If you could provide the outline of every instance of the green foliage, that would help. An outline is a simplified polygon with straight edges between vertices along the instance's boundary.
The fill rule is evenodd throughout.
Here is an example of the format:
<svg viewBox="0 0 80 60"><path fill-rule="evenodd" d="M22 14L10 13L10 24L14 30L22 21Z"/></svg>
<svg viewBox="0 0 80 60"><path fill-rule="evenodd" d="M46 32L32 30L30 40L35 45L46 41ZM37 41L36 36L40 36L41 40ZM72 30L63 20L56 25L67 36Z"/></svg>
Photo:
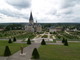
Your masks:
<svg viewBox="0 0 80 60"><path fill-rule="evenodd" d="M40 57L38 52L36 48L35 47L32 53L32 58L35 59L39 59Z"/></svg>
<svg viewBox="0 0 80 60"><path fill-rule="evenodd" d="M56 36L60 39L62 37L59 35Z"/></svg>
<svg viewBox="0 0 80 60"><path fill-rule="evenodd" d="M68 34L63 34L64 37L70 39L79 39L77 36Z"/></svg>
<svg viewBox="0 0 80 60"><path fill-rule="evenodd" d="M45 32L37 32L37 34L43 34Z"/></svg>
<svg viewBox="0 0 80 60"><path fill-rule="evenodd" d="M26 38L30 38L31 39L35 37L37 35L33 33L28 32L30 33L26 32L26 34L22 34L18 36L16 36L16 38L21 39Z"/></svg>
<svg viewBox="0 0 80 60"><path fill-rule="evenodd" d="M13 39L13 42L17 41L16 40L15 36Z"/></svg>
<svg viewBox="0 0 80 60"><path fill-rule="evenodd" d="M0 38L3 39L16 37L16 39L22 39L27 38L31 38L31 39L35 37L37 35L34 33L27 32L24 30L12 30L8 31L1 31L0 34Z"/></svg>
<svg viewBox="0 0 80 60"><path fill-rule="evenodd" d="M68 46L68 43L67 38L64 43L65 46Z"/></svg>
<svg viewBox="0 0 80 60"><path fill-rule="evenodd" d="M56 41L57 40L53 39L53 43L56 43Z"/></svg>
<svg viewBox="0 0 80 60"><path fill-rule="evenodd" d="M13 40L9 39L8 43L12 43L12 41Z"/></svg>
<svg viewBox="0 0 80 60"><path fill-rule="evenodd" d="M8 46L5 47L4 56L10 56L11 54L11 52Z"/></svg>
<svg viewBox="0 0 80 60"><path fill-rule="evenodd" d="M5 30L8 30L6 31L11 30L22 30L22 29L24 26L20 24L11 24L7 26L6 26Z"/></svg>
<svg viewBox="0 0 80 60"><path fill-rule="evenodd" d="M62 43L66 42L65 41L65 38L63 38Z"/></svg>
<svg viewBox="0 0 80 60"><path fill-rule="evenodd" d="M31 43L30 38L28 38L27 43L29 46Z"/></svg>
<svg viewBox="0 0 80 60"><path fill-rule="evenodd" d="M68 42L67 39L63 38L62 43L66 46L68 46Z"/></svg>
<svg viewBox="0 0 80 60"><path fill-rule="evenodd" d="M46 45L46 43L44 39L43 39L41 43L41 45Z"/></svg>
<svg viewBox="0 0 80 60"><path fill-rule="evenodd" d="M50 32L50 34L58 34L55 32Z"/></svg>
<svg viewBox="0 0 80 60"><path fill-rule="evenodd" d="M43 35L42 38L47 38L49 36L47 35Z"/></svg>

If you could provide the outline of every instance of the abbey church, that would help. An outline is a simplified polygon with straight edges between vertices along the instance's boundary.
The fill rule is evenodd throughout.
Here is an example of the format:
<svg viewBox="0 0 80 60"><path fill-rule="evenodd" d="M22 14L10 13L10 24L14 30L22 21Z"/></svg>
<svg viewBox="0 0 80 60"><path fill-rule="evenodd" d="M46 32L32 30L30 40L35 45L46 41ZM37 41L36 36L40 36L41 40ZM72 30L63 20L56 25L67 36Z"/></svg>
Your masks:
<svg viewBox="0 0 80 60"><path fill-rule="evenodd" d="M37 20L35 24L34 21L33 17L32 12L30 13L29 24L25 26L25 30L29 32L42 32L42 26L41 25L37 23Z"/></svg>

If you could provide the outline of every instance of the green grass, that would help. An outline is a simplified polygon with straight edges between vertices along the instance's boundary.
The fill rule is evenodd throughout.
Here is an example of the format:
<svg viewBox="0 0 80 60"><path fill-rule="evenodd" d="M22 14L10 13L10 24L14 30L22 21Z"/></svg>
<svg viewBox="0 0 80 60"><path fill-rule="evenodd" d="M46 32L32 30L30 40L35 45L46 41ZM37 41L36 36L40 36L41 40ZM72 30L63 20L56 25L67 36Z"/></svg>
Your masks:
<svg viewBox="0 0 80 60"><path fill-rule="evenodd" d="M49 36L47 35L43 35L42 38L47 38Z"/></svg>
<svg viewBox="0 0 80 60"><path fill-rule="evenodd" d="M11 53L12 54L13 54L18 51L19 51L21 46L26 47L27 45L28 44L17 43L13 43L9 44L8 41L4 41L0 40L0 56L3 56L4 54L5 46L9 46Z"/></svg>
<svg viewBox="0 0 80 60"><path fill-rule="evenodd" d="M80 60L80 43L69 43L69 46L55 45L50 45L42 46L39 48L40 60Z"/></svg>

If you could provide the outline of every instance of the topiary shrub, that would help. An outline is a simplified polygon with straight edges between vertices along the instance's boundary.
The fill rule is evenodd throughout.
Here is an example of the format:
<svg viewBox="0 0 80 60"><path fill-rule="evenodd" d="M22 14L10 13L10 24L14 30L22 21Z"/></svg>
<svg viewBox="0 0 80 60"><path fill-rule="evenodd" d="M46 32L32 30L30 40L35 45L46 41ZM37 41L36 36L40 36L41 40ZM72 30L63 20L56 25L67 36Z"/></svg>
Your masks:
<svg viewBox="0 0 80 60"><path fill-rule="evenodd" d="M41 45L46 45L46 43L44 39L43 39L41 43Z"/></svg>
<svg viewBox="0 0 80 60"><path fill-rule="evenodd" d="M64 43L65 46L68 46L68 43L67 38Z"/></svg>
<svg viewBox="0 0 80 60"><path fill-rule="evenodd" d="M66 42L65 41L65 38L63 38L62 43Z"/></svg>
<svg viewBox="0 0 80 60"><path fill-rule="evenodd" d="M14 42L16 42L16 38L14 36L13 41Z"/></svg>
<svg viewBox="0 0 80 60"><path fill-rule="evenodd" d="M30 45L31 43L31 42L29 38L28 37L27 44Z"/></svg>
<svg viewBox="0 0 80 60"><path fill-rule="evenodd" d="M9 39L8 43L12 43L12 41L13 40Z"/></svg>
<svg viewBox="0 0 80 60"><path fill-rule="evenodd" d="M38 52L36 48L35 47L32 53L32 58L35 59L39 59L40 57Z"/></svg>
<svg viewBox="0 0 80 60"><path fill-rule="evenodd" d="M8 46L5 47L4 56L10 56L11 54L11 52Z"/></svg>

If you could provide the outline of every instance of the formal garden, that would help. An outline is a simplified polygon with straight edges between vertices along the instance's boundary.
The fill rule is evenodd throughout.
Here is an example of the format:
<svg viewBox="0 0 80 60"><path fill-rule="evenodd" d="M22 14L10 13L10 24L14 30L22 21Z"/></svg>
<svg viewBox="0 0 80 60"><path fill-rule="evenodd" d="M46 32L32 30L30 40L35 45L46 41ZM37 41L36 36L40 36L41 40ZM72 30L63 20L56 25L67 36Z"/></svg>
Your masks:
<svg viewBox="0 0 80 60"><path fill-rule="evenodd" d="M79 32L71 32L65 33L67 32L54 32L50 34L54 35L56 38L56 40L62 40L64 38L68 39L68 41L80 41L80 37L78 36L80 36ZM67 34L69 33L70 33L71 34ZM52 37L52 36L51 35L51 37Z"/></svg>
<svg viewBox="0 0 80 60"><path fill-rule="evenodd" d="M0 34L0 39L3 39L15 37L18 39L31 38L33 38L37 35L34 33L30 33L23 30L11 30L9 31L1 31Z"/></svg>
<svg viewBox="0 0 80 60"><path fill-rule="evenodd" d="M51 33L50 38L51 39L53 40L51 41L45 41L44 37L45 38L48 39L48 34L43 34L45 35L39 36L43 39L42 40L40 44L39 48L35 48L32 50L32 54L31 57L32 55L31 59L35 59L46 60L79 60L80 59L79 55L80 56L79 52L80 54L80 42L67 42L72 40L73 41L79 41L79 37L78 37L80 34L79 35L76 31L76 33L72 32L68 32L71 34L68 34L64 32L53 32L55 33ZM30 33L25 31L19 30L13 31L15 30L11 30L11 31L0 32L1 34L0 33L0 38L3 39L4 38L5 39L9 39L7 40L0 40L0 56L7 56L5 55L9 53L10 55L10 56L19 51L20 51L21 46L22 47L25 48L26 47L33 46L34 41L30 40L37 36L39 34L34 33ZM15 43L17 40L21 39L23 40L20 42L22 42L22 43ZM60 45L55 43L58 41L61 41L61 44ZM7 51L5 51L7 48L8 52L7 50L8 53L4 53ZM27 40L25 41L24 40L25 39L27 38ZM48 43L52 43L53 44L48 44ZM54 37L55 35L55 39L53 39ZM71 35L74 34L76 35ZM23 43L23 41L24 42L26 43ZM39 38L38 36L37 38ZM31 50L31 47L30 48ZM24 52L24 49L23 50Z"/></svg>

